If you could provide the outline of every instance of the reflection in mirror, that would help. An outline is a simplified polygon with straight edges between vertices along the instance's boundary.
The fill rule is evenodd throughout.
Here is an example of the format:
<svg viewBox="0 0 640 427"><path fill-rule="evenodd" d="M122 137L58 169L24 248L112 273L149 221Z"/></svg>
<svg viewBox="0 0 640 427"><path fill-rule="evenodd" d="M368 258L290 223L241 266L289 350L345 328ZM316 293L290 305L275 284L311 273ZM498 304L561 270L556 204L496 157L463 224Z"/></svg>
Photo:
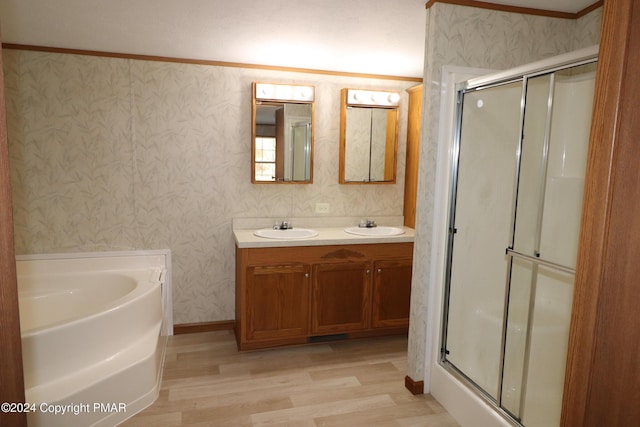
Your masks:
<svg viewBox="0 0 640 427"><path fill-rule="evenodd" d="M252 113L252 183L312 183L313 137L313 108L314 86L286 85L258 83L253 82Z"/></svg>
<svg viewBox="0 0 640 427"><path fill-rule="evenodd" d="M398 104L400 96L397 92L342 89L340 164L340 183L394 183L396 179L396 164L398 121Z"/></svg>

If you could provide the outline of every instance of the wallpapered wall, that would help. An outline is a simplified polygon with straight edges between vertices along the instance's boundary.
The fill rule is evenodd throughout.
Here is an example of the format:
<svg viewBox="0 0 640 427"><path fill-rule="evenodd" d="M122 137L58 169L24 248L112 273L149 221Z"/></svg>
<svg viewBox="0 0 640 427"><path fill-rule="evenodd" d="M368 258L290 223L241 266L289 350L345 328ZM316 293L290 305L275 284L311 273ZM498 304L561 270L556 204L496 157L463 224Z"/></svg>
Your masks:
<svg viewBox="0 0 640 427"><path fill-rule="evenodd" d="M315 202L330 202L331 216L361 216L402 215L406 125L406 89L416 83L394 80L383 80L286 72L48 53L7 49L3 50L16 246L17 254L87 251L170 248L173 256L173 302L175 323L229 320L234 318L235 270L232 218L236 217L258 217L277 218L314 216ZM256 185L250 183L251 81L316 84L314 184L308 185ZM397 185L347 186L338 184L340 90L345 87L402 90L400 135Z"/></svg>
<svg viewBox="0 0 640 427"><path fill-rule="evenodd" d="M441 282L431 283L429 275L432 252L444 249L432 247L431 243L435 214L434 209L441 91L440 86L442 67L446 65L502 70L599 43L601 8L577 20L569 20L511 13L440 3L436 3L427 10L427 32L425 48L425 83L421 142L419 188L417 206L411 310L412 314L409 335L409 345L408 376L417 381L425 379L425 358L427 334L429 327L428 295L431 286L442 286ZM437 336L440 331L431 331Z"/></svg>

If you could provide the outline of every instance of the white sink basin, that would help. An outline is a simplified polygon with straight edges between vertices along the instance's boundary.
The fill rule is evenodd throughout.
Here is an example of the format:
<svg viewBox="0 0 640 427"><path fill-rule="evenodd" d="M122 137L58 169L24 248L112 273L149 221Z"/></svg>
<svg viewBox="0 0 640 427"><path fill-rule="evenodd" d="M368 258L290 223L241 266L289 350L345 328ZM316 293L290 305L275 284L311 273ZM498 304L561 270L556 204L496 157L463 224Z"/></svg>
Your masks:
<svg viewBox="0 0 640 427"><path fill-rule="evenodd" d="M286 229L282 230L280 229L267 228L254 231L253 234L258 237L272 239L280 239L284 240L297 239L304 239L314 237L318 235L317 231L310 229L298 228Z"/></svg>
<svg viewBox="0 0 640 427"><path fill-rule="evenodd" d="M345 232L351 234L365 236L389 236L400 235L405 233L404 229L400 227L384 226L380 226L369 228L355 226L353 227L349 227L344 229Z"/></svg>

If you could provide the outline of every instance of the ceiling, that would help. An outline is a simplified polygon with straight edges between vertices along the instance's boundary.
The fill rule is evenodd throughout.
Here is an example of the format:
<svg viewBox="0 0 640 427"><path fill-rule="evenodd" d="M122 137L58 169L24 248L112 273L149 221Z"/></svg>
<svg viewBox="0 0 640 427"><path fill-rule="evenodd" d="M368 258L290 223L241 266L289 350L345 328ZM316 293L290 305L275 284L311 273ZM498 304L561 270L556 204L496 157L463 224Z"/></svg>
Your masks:
<svg viewBox="0 0 640 427"><path fill-rule="evenodd" d="M422 77L426 23L425 0L162 0L0 0L0 22L3 42L7 43L120 53L208 60L238 63L397 76ZM494 3L575 13L593 4L596 0L487 0Z"/></svg>
<svg viewBox="0 0 640 427"><path fill-rule="evenodd" d="M386 75L422 77L426 16L424 0L160 0L0 0L0 18L3 42L8 43L133 54L208 60L236 63Z"/></svg>

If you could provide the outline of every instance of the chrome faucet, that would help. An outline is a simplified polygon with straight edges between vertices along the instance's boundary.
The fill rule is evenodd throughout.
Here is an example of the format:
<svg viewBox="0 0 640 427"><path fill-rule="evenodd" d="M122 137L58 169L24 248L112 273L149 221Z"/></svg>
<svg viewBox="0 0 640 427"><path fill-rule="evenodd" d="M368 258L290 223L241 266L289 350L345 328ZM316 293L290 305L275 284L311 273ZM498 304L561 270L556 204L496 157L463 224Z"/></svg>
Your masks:
<svg viewBox="0 0 640 427"><path fill-rule="evenodd" d="M375 221L371 219L367 219L361 221L358 226L361 228L372 228L377 227L377 225Z"/></svg>
<svg viewBox="0 0 640 427"><path fill-rule="evenodd" d="M278 230L283 230L292 229L293 227L291 223L286 220L284 220L278 224L278 221L273 227L273 229Z"/></svg>

